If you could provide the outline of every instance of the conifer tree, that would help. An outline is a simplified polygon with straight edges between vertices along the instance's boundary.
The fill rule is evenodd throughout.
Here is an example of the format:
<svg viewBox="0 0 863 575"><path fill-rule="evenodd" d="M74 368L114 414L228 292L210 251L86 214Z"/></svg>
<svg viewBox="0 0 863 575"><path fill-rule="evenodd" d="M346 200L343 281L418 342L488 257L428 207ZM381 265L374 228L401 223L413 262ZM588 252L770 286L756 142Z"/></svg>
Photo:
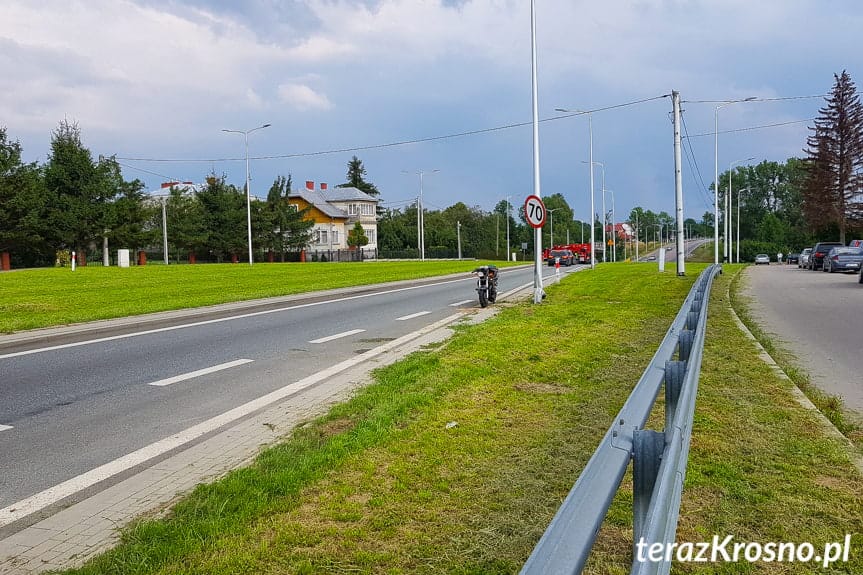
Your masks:
<svg viewBox="0 0 863 575"><path fill-rule="evenodd" d="M816 231L835 226L838 230L840 242L846 242L846 230L862 227L863 221L863 205L860 187L863 182L860 172L863 168L863 109L854 84L847 72L843 71L840 75L834 74L835 83L825 107L821 108L811 136L807 139L808 173L803 194L804 213L811 228Z"/></svg>

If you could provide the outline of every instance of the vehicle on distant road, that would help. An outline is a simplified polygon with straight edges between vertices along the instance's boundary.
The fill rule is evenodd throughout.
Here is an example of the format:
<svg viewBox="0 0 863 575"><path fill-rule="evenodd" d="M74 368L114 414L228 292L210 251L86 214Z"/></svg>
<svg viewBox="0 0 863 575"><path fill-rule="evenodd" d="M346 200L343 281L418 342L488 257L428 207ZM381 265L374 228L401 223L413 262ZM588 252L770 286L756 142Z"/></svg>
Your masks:
<svg viewBox="0 0 863 575"><path fill-rule="evenodd" d="M800 254L798 262L798 268L808 267L809 259L810 255L812 251L812 248L805 248Z"/></svg>
<svg viewBox="0 0 863 575"><path fill-rule="evenodd" d="M656 255L651 255L647 257L648 261L655 261L656 259Z"/></svg>
<svg viewBox="0 0 863 575"><path fill-rule="evenodd" d="M789 253L786 258L786 263L789 264L798 264L800 255L799 253Z"/></svg>
<svg viewBox="0 0 863 575"><path fill-rule="evenodd" d="M857 247L836 247L831 249L825 258L822 267L823 271L831 273L838 271L849 271L856 272L860 270L863 262L863 248Z"/></svg>
<svg viewBox="0 0 863 575"><path fill-rule="evenodd" d="M768 265L770 264L770 259L768 255L766 254L757 254L755 257L754 261L755 265L765 264Z"/></svg>
<svg viewBox="0 0 863 575"><path fill-rule="evenodd" d="M808 269L811 271L821 270L823 266L823 261L828 252L834 247L844 247L844 244L839 242L820 242L815 244L809 257L809 262Z"/></svg>
<svg viewBox="0 0 863 575"><path fill-rule="evenodd" d="M559 261L560 266L571 266L574 262L575 256L571 250L567 249L552 249L546 258L546 260L549 266L554 266Z"/></svg>

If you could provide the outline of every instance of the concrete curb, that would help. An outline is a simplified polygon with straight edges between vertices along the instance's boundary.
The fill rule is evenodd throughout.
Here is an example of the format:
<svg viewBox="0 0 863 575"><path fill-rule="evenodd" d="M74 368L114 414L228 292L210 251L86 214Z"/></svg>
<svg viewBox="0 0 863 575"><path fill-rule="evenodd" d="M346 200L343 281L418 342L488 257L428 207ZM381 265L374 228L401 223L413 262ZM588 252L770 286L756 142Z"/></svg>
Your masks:
<svg viewBox="0 0 863 575"><path fill-rule="evenodd" d="M791 393L801 407L813 412L820 428L829 436L842 444L846 451L852 464L856 467L858 472L863 477L863 456L857 450L852 442L836 428L833 424L804 393L765 349L737 315L731 303L730 282L726 292L729 309L734 320L741 331L754 345L758 349L760 359L770 366L776 375L782 379L787 380L791 385Z"/></svg>

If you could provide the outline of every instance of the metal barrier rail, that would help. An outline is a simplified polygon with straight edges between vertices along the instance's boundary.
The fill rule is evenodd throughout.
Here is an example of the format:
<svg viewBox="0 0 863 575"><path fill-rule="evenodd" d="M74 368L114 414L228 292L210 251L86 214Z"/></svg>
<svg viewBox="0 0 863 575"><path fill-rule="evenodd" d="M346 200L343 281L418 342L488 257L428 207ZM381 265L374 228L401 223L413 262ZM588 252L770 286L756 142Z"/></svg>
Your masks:
<svg viewBox="0 0 863 575"><path fill-rule="evenodd" d="M707 318L707 303L713 278L723 270L720 265L711 265L699 276L651 361L520 572L524 575L579 574L583 568L598 533L631 459L633 463L633 560L631 575L668 574L671 561L638 562L636 546L642 539L648 549L651 544L659 542L669 545L674 541L687 462ZM643 429L663 383L665 387L665 432L658 432Z"/></svg>

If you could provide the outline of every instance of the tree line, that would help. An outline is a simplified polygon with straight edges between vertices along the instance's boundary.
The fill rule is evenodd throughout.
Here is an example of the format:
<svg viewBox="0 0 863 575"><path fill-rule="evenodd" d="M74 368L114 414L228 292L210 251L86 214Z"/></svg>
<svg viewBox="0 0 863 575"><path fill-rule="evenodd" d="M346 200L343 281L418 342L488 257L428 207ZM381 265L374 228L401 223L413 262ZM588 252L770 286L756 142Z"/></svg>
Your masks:
<svg viewBox="0 0 863 575"><path fill-rule="evenodd" d="M21 144L8 138L5 128L0 128L0 251L11 255L11 264L15 267L48 266L67 259L69 252L76 251L81 263L86 264L86 253L98 253L106 238L112 250L124 248L136 251L162 245L163 213L168 232L169 252L175 260L204 258L215 262L248 256L246 191L226 183L225 176L210 175L194 194L179 186L168 188L162 197L151 197L140 180L127 181L122 176L119 164L112 158L95 158L82 142L80 128L74 123L63 120L52 134L50 154L45 164L23 162ZM301 249L309 243L313 222L306 220L307 210L297 210L287 203L292 184L290 177L279 176L272 185L265 200L252 199L250 206L254 246L258 257L269 251L284 260L285 253Z"/></svg>

